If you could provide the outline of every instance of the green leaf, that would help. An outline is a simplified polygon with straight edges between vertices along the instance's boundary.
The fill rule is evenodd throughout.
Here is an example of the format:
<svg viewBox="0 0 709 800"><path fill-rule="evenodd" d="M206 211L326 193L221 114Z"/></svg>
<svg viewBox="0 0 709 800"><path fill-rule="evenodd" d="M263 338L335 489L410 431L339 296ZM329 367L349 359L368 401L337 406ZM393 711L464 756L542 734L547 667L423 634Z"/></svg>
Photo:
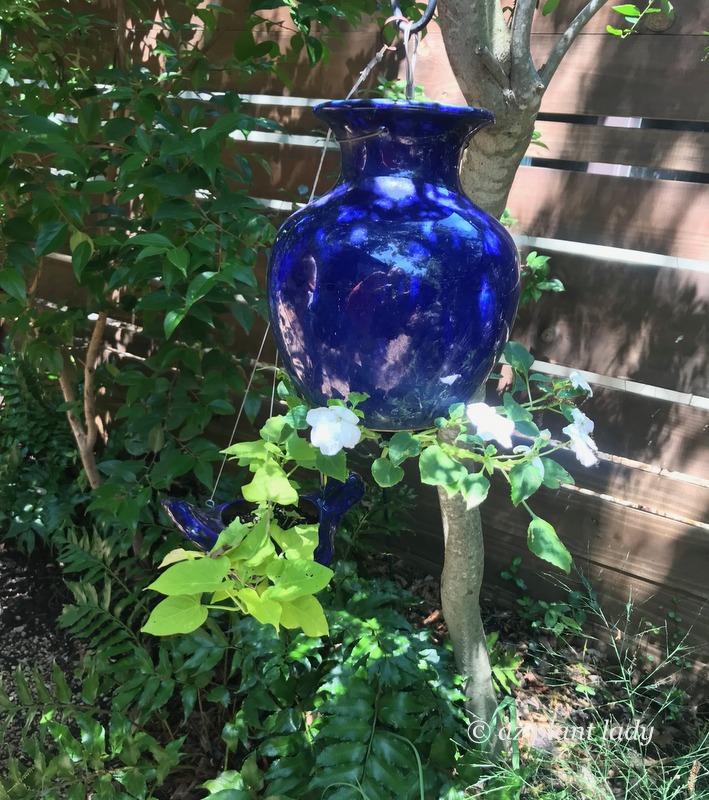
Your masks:
<svg viewBox="0 0 709 800"><path fill-rule="evenodd" d="M69 231L67 223L59 221L55 221L43 225L39 231L36 242L35 251L36 257L41 257L55 251L60 250L67 240Z"/></svg>
<svg viewBox="0 0 709 800"><path fill-rule="evenodd" d="M565 571L569 574L572 561L571 555L557 535L552 525L546 521L536 516L530 522L528 528L528 547L532 553Z"/></svg>
<svg viewBox="0 0 709 800"><path fill-rule="evenodd" d="M169 339L187 314L187 309L183 308L169 310L165 317L163 325L166 338Z"/></svg>
<svg viewBox="0 0 709 800"><path fill-rule="evenodd" d="M81 241L72 251L72 267L78 281L80 281L84 270L93 255L93 244L90 239L87 241Z"/></svg>
<svg viewBox="0 0 709 800"><path fill-rule="evenodd" d="M558 7L560 0L546 0L542 9L542 15L545 16L551 13Z"/></svg>
<svg viewBox="0 0 709 800"><path fill-rule="evenodd" d="M426 484L445 487L450 493L456 490L461 480L468 474L464 466L445 453L439 445L433 445L424 450L419 461L419 468L422 482Z"/></svg>
<svg viewBox="0 0 709 800"><path fill-rule="evenodd" d="M188 251L183 247L175 248L167 251L166 256L169 261L184 275L186 276L190 261L190 256Z"/></svg>
<svg viewBox="0 0 709 800"><path fill-rule="evenodd" d="M155 233L139 233L127 240L126 244L130 246L136 245L140 245L143 247L155 247L164 250L173 249L173 242L164 235Z"/></svg>
<svg viewBox="0 0 709 800"><path fill-rule="evenodd" d="M512 396L510 393L506 392L503 397L503 403L507 418L515 422L521 421L528 422L533 422L533 417L529 410L520 405Z"/></svg>
<svg viewBox="0 0 709 800"><path fill-rule="evenodd" d="M90 102L82 105L79 111L77 120L79 133L83 138L87 142L96 137L101 127L101 113L98 102Z"/></svg>
<svg viewBox="0 0 709 800"><path fill-rule="evenodd" d="M251 482L242 488L242 496L249 502L259 503L270 501L283 505L296 505L298 501L298 493L289 481L283 470L274 460L270 460L258 467Z"/></svg>
<svg viewBox="0 0 709 800"><path fill-rule="evenodd" d="M156 176L151 179L151 183L161 192L166 195L175 197L187 195L192 193L193 189L192 183L188 176L182 173L167 173L167 174Z"/></svg>
<svg viewBox="0 0 709 800"><path fill-rule="evenodd" d="M460 482L460 490L463 497L466 502L467 509L470 510L480 505L486 498L488 494L490 486L489 480L483 474L479 473L470 473Z"/></svg>
<svg viewBox="0 0 709 800"><path fill-rule="evenodd" d="M397 466L410 457L415 457L421 453L421 444L419 438L407 431L398 431L390 440L388 444L389 451L388 455L391 462Z"/></svg>
<svg viewBox="0 0 709 800"><path fill-rule="evenodd" d="M199 627L206 621L208 614L208 609L200 604L199 596L171 596L160 602L153 610L141 631L150 634L160 636L191 633Z"/></svg>
<svg viewBox="0 0 709 800"><path fill-rule="evenodd" d="M503 352L506 361L516 370L526 375L534 362L533 356L521 344L514 342L508 342Z"/></svg>
<svg viewBox="0 0 709 800"><path fill-rule="evenodd" d="M216 558L203 558L187 561L182 561L171 566L152 583L147 588L169 596L195 595L205 592L213 592L220 588L230 569L230 559L224 555Z"/></svg>
<svg viewBox="0 0 709 800"><path fill-rule="evenodd" d="M287 458L296 461L299 465L310 468L314 467L319 450L295 432L293 432L285 441Z"/></svg>
<svg viewBox="0 0 709 800"><path fill-rule="evenodd" d="M391 487L399 483L404 477L404 470L400 467L394 464L387 458L380 457L375 460L372 465L372 476L379 486L385 488Z"/></svg>
<svg viewBox="0 0 709 800"><path fill-rule="evenodd" d="M558 489L562 483L573 485L574 479L559 463L550 458L546 457L541 459L544 469L543 485L551 489Z"/></svg>
<svg viewBox="0 0 709 800"><path fill-rule="evenodd" d="M621 36L623 35L623 31L610 25L607 25L606 28L607 33L617 36Z"/></svg>
<svg viewBox="0 0 709 800"><path fill-rule="evenodd" d="M21 273L16 269L9 267L5 267L0 272L0 288L10 296L16 300L23 302L26 300L26 286L25 281Z"/></svg>
<svg viewBox="0 0 709 800"><path fill-rule="evenodd" d="M511 485L511 499L515 506L529 497L542 485L542 476L539 469L531 462L526 462L515 466L510 470L509 477Z"/></svg>
<svg viewBox="0 0 709 800"><path fill-rule="evenodd" d="M331 477L342 482L346 482L348 475L346 456L343 449L334 456L328 456L318 451L315 464L317 469L326 476Z"/></svg>
<svg viewBox="0 0 709 800"><path fill-rule="evenodd" d="M639 9L636 5L632 4L622 4L624 5L613 6L612 9L617 12L624 16L634 17L638 17L642 14Z"/></svg>

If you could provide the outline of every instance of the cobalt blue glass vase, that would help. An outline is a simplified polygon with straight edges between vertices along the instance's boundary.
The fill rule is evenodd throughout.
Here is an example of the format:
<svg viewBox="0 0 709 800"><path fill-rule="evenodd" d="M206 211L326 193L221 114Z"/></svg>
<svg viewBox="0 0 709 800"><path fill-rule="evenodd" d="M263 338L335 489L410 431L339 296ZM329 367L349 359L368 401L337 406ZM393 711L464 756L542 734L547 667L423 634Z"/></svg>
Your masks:
<svg viewBox="0 0 709 800"><path fill-rule="evenodd" d="M288 373L309 402L324 406L328 398L345 398L349 392L366 392L370 398L361 405L366 425L377 430L414 430L428 427L455 402L468 402L487 378L508 337L518 304L520 275L516 246L500 223L471 202L462 191L457 173L461 152L469 136L494 120L492 113L481 109L385 100L332 101L315 107L314 113L329 125L340 145L342 156L341 176L331 191L289 217L280 229L272 250L268 271L269 313L280 355Z"/></svg>

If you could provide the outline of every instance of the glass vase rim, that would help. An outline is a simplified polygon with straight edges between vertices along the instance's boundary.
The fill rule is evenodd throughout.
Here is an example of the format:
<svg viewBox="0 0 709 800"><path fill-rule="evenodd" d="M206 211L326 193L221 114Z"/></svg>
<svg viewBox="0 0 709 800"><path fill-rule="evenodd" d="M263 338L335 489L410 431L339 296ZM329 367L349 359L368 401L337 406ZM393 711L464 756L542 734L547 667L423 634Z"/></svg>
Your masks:
<svg viewBox="0 0 709 800"><path fill-rule="evenodd" d="M319 111L342 110L398 110L414 112L436 112L448 115L456 115L462 117L473 117L478 120L484 120L490 123L495 123L495 116L493 112L487 109L478 107L446 104L432 101L420 101L398 100L383 98L369 98L365 99L350 99L328 100L313 107L313 111L317 116Z"/></svg>

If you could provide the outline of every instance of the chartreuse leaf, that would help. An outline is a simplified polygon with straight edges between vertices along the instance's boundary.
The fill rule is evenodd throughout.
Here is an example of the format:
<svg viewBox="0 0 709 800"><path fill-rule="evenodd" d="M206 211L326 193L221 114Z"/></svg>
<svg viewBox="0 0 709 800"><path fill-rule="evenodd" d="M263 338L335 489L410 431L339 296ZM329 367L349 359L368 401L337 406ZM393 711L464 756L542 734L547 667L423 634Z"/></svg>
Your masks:
<svg viewBox="0 0 709 800"><path fill-rule="evenodd" d="M225 556L220 556L216 558L203 558L190 561L182 561L171 566L153 582L147 588L169 596L186 595L195 595L204 592L214 592L220 587L231 567L229 558Z"/></svg>
<svg viewBox="0 0 709 800"><path fill-rule="evenodd" d="M239 600L245 605L247 612L263 624L272 624L278 631L282 611L282 607L280 603L271 599L262 597L253 589L249 588L245 588L235 593Z"/></svg>
<svg viewBox="0 0 709 800"><path fill-rule="evenodd" d="M288 458L305 467L313 467L316 462L319 450L303 438L294 432L286 440L286 453Z"/></svg>
<svg viewBox="0 0 709 800"><path fill-rule="evenodd" d="M293 431L293 427L289 425L289 422L283 414L269 418L259 432L260 437L267 442L280 443L284 441Z"/></svg>
<svg viewBox="0 0 709 800"><path fill-rule="evenodd" d="M372 476L379 486L385 488L391 487L399 483L404 478L404 470L400 467L395 465L387 458L380 457L372 463Z"/></svg>
<svg viewBox="0 0 709 800"><path fill-rule="evenodd" d="M318 543L318 525L297 525L287 530L283 530L272 522L269 533L288 559L301 559L312 560L314 550Z"/></svg>
<svg viewBox="0 0 709 800"><path fill-rule="evenodd" d="M317 637L326 636L329 632L328 624L322 607L318 600L311 595L306 595L287 602L282 602L282 612L280 622L283 627L290 629L301 628L306 636Z"/></svg>
<svg viewBox="0 0 709 800"><path fill-rule="evenodd" d="M298 493L288 479L283 469L272 459L257 468L252 481L242 488L242 495L248 502L261 503L267 501L275 502L281 505L292 505L298 503Z"/></svg>
<svg viewBox="0 0 709 800"><path fill-rule="evenodd" d="M569 573L572 561L571 555L559 538L551 524L536 516L530 522L528 528L528 546L531 552L552 564Z"/></svg>
<svg viewBox="0 0 709 800"><path fill-rule="evenodd" d="M460 482L467 474L465 467L447 454L437 445L432 445L424 450L419 460L419 468L422 482L430 485L443 486L450 494L456 490Z"/></svg>
<svg viewBox="0 0 709 800"><path fill-rule="evenodd" d="M242 562L254 569L276 555L275 548L269 534L268 518L265 514L246 534L242 541L228 553L233 565Z"/></svg>
<svg viewBox="0 0 709 800"><path fill-rule="evenodd" d="M538 468L531 462L526 462L517 465L510 470L509 477L511 488L511 499L515 506L529 497L542 485L542 476Z"/></svg>
<svg viewBox="0 0 709 800"><path fill-rule="evenodd" d="M230 455L236 458L252 463L256 461L264 462L268 459L267 444L262 438L258 440L243 442L235 444L221 451L225 455Z"/></svg>
<svg viewBox="0 0 709 800"><path fill-rule="evenodd" d="M333 574L332 570L312 560L298 559L289 560L277 559L269 565L266 573L274 585L268 587L261 597L279 601L292 601L297 598L306 595L313 595L327 586L331 579Z"/></svg>
<svg viewBox="0 0 709 800"><path fill-rule="evenodd" d="M182 596L171 596L160 602L153 610L141 631L149 634L161 636L190 633L198 628L206 621L208 614L208 609L200 604L199 595L184 595Z"/></svg>
<svg viewBox="0 0 709 800"><path fill-rule="evenodd" d="M477 507L485 500L488 494L490 486L489 480L482 473L469 473L460 483L460 490L466 505L467 510Z"/></svg>

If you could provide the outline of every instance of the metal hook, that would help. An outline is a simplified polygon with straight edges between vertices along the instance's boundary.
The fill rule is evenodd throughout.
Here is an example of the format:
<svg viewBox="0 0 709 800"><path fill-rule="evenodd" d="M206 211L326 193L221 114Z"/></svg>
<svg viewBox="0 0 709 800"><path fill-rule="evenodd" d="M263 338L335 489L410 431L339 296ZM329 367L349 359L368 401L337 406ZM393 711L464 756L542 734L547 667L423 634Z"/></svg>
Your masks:
<svg viewBox="0 0 709 800"><path fill-rule="evenodd" d="M435 12L437 0L428 0L426 9L421 18L411 25L409 33L412 35L416 34L423 30L430 22ZM391 4L393 15L398 18L403 19L397 23L400 30L402 29L404 15L402 13L400 7L399 0L391 0Z"/></svg>

